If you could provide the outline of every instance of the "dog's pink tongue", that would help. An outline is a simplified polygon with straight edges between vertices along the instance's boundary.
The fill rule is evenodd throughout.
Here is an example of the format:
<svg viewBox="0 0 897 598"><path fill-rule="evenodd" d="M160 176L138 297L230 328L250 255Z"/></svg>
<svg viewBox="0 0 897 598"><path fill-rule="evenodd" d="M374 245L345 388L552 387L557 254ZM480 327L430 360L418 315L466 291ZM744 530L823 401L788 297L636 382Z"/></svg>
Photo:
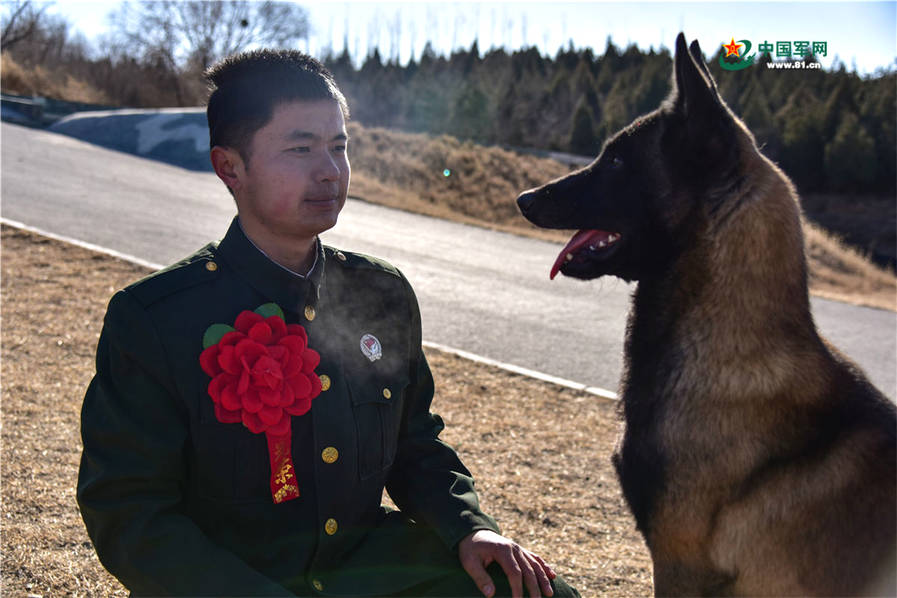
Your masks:
<svg viewBox="0 0 897 598"><path fill-rule="evenodd" d="M563 264L567 261L568 254L573 255L580 249L587 245L597 245L602 239L606 241L610 233L598 230L580 230L571 239L560 253L557 258L550 272L550 279L553 280Z"/></svg>

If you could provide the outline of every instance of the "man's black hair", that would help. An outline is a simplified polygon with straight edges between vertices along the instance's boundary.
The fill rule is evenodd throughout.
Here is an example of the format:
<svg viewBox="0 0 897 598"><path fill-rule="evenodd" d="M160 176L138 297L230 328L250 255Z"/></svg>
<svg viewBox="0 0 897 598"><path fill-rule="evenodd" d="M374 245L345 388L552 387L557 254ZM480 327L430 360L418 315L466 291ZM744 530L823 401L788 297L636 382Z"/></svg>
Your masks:
<svg viewBox="0 0 897 598"><path fill-rule="evenodd" d="M210 147L221 146L237 149L244 161L248 161L251 140L254 134L269 122L276 107L285 102L304 101L335 100L346 118L350 116L345 98L338 88L331 73L317 60L296 50L259 49L230 56L210 67L204 74L211 91L207 108L207 116L210 138Z"/></svg>

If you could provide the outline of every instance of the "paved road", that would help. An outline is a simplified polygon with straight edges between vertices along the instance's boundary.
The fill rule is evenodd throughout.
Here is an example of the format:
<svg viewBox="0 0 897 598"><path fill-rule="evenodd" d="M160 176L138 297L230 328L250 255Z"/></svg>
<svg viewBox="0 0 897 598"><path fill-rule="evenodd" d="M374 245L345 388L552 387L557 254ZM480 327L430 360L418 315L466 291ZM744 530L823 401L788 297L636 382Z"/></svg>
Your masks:
<svg viewBox="0 0 897 598"><path fill-rule="evenodd" d="M549 268L561 246L391 210L358 201L349 201L337 228L324 234L325 242L345 249L365 252L386 258L402 269L414 285L421 304L425 339L581 383L614 390L619 378L625 319L632 287L613 279L584 283L562 278L548 280ZM235 211L230 195L212 174L198 173L90 145L67 137L3 123L0 127L2 150L0 165L3 217L159 263L167 263L188 254L208 240L222 237ZM890 398L897 396L895 337L897 314L814 298L814 315L822 332L857 361Z"/></svg>

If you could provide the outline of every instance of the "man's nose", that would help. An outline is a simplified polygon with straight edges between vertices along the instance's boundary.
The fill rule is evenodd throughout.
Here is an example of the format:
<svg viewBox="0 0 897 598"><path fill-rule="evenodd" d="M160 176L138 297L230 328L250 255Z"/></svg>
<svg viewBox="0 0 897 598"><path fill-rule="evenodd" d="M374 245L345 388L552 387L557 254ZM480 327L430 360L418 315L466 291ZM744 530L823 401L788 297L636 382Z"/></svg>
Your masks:
<svg viewBox="0 0 897 598"><path fill-rule="evenodd" d="M328 151L318 163L317 174L318 180L323 182L328 181L338 180L341 173L340 166L335 158Z"/></svg>

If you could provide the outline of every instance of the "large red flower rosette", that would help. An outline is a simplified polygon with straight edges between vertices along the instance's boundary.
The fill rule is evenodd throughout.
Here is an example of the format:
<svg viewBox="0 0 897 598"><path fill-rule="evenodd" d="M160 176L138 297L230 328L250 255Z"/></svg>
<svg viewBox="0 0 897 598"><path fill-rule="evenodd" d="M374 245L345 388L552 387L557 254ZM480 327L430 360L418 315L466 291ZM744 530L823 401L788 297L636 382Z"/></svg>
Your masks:
<svg viewBox="0 0 897 598"><path fill-rule="evenodd" d="M271 490L275 502L279 503L299 496L291 455L291 416L305 414L311 407L311 401L321 392L321 381L314 371L320 361L319 353L309 348L306 331L300 324L285 324L282 310L271 302L251 311L242 311L232 325L214 324L207 329L203 339L204 348L199 359L202 368L212 379L208 387L209 394L215 405L216 418L223 423L241 423L253 433L264 433L267 438L271 468Z"/></svg>

